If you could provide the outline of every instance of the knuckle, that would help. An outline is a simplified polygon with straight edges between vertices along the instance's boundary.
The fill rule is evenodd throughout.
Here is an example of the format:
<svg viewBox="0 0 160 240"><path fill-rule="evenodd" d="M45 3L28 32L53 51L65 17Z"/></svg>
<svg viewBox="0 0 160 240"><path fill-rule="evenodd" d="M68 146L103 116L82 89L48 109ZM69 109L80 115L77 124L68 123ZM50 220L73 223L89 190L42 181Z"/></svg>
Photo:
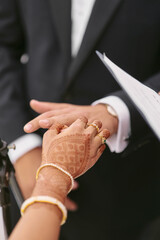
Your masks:
<svg viewBox="0 0 160 240"><path fill-rule="evenodd" d="M109 130L105 129L102 131L102 133L103 137L107 138L111 135L110 134Z"/></svg>
<svg viewBox="0 0 160 240"><path fill-rule="evenodd" d="M78 119L83 122L86 123L88 122L88 119L84 116L80 116Z"/></svg>
<svg viewBox="0 0 160 240"><path fill-rule="evenodd" d="M102 122L99 120L94 120L94 122L92 123L95 123L100 129L102 126Z"/></svg>

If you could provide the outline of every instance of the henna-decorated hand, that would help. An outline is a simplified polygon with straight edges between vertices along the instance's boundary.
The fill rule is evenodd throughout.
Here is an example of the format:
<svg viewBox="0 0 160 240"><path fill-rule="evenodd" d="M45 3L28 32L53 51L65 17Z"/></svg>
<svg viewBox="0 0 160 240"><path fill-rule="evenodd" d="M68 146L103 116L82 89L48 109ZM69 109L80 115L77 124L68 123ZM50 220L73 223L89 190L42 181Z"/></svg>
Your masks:
<svg viewBox="0 0 160 240"><path fill-rule="evenodd" d="M106 146L102 142L102 137L108 138L110 134L108 130L105 129L98 134L96 127L87 125L87 119L84 117L80 117L82 118L78 119L66 129L62 131L64 126L60 124L53 125L44 135L43 142L42 160L42 164L47 163L54 163L66 170L75 178L83 174L94 165L104 150ZM102 125L100 121L93 121L100 129Z"/></svg>

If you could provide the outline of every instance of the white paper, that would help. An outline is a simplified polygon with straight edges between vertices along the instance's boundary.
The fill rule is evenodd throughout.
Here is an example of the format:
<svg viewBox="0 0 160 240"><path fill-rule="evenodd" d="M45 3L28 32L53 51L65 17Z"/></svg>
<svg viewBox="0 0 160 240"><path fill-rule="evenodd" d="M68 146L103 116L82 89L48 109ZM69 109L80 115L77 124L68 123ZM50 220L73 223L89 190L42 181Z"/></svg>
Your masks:
<svg viewBox="0 0 160 240"><path fill-rule="evenodd" d="M135 105L143 117L147 122L157 136L160 142L160 95L150 88L146 86L134 78L119 67L111 61L103 54L96 52L104 64L111 73L117 82L123 89L127 94Z"/></svg>

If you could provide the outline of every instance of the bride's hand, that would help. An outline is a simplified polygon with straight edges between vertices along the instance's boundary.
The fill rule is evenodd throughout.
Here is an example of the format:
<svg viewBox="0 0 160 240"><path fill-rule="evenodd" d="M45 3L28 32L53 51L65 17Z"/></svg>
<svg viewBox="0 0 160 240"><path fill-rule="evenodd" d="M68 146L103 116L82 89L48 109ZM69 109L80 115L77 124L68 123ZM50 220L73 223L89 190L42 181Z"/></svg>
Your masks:
<svg viewBox="0 0 160 240"><path fill-rule="evenodd" d="M108 138L110 134L108 130L104 129L102 132L98 131L102 126L102 122L95 120L92 124L88 125L86 117L82 117L78 119L68 127L66 129L62 124L58 124L51 126L49 130L44 134L43 142L42 159L42 164L48 163L52 163L56 164L61 167L68 172L75 178L83 174L95 164L103 152L105 148L105 144L103 144L104 139Z"/></svg>

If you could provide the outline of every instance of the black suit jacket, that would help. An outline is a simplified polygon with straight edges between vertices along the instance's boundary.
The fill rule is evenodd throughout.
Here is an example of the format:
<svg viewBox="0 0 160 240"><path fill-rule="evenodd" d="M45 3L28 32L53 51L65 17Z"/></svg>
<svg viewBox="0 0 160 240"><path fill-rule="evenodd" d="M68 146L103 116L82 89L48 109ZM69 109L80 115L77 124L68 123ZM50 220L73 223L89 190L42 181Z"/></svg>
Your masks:
<svg viewBox="0 0 160 240"><path fill-rule="evenodd" d="M129 73L141 81L147 84L157 91L160 91L160 2L156 0L98 0L95 4L79 51L76 58L71 58L71 33L70 0L52 0L1 0L0 5L0 127L1 137L8 141L12 141L23 134L23 125L36 115L29 109L28 102L32 98L44 101L63 102L78 104L90 104L94 101L106 95L115 95L121 97L128 106L131 114L132 136L128 148L121 154L110 153L108 149L104 152L103 157L91 171L80 178L80 188L77 192L72 194L79 204L79 209L77 213L70 213L68 221L62 230L62 238L71 240L86 239L109 239L113 240L130 239L136 239L146 225L159 215L160 211L159 204L160 200L159 155L159 144L147 125L143 120L129 100L95 54L95 50L105 52L109 58ZM28 53L29 59L28 64L21 64L20 59L24 53Z"/></svg>

